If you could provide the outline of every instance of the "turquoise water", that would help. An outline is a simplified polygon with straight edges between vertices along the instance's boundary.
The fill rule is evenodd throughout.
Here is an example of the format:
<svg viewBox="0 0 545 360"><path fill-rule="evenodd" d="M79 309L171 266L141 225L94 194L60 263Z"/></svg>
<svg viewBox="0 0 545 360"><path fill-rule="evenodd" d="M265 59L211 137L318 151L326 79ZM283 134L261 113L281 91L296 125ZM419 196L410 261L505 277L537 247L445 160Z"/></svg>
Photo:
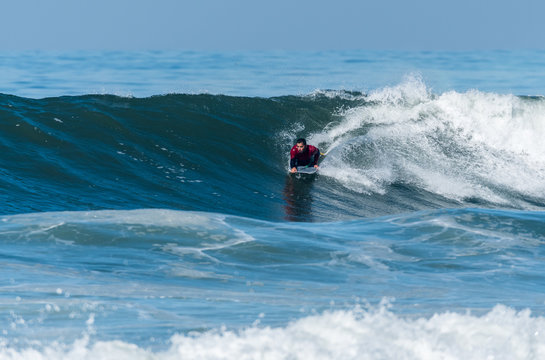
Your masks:
<svg viewBox="0 0 545 360"><path fill-rule="evenodd" d="M273 359L376 359L469 358L541 359L545 354L545 291L542 271L545 194L545 107L542 66L545 60L544 52L434 52L418 53L364 51L323 53L18 53L1 55L0 159L0 261L3 274L0 284L0 357L4 359L36 358ZM310 177L287 175L289 152L295 138L303 136L325 153L317 175Z"/></svg>

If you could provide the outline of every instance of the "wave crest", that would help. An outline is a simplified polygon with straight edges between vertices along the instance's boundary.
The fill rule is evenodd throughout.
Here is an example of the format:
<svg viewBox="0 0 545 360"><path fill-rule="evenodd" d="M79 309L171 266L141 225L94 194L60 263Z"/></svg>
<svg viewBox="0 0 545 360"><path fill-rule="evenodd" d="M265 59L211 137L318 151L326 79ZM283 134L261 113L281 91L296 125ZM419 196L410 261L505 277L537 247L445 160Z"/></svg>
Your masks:
<svg viewBox="0 0 545 360"><path fill-rule="evenodd" d="M545 101L541 99L486 93L475 90L464 93L452 92L435 95L428 90L420 78L412 78L397 86L383 89L369 94L364 105L341 111L337 124L314 134L312 139L328 147L328 158L323 164L323 173L336 179L347 188L361 192L385 194L391 184L402 183L459 202L478 201L505 206L531 208L536 203L543 204L545 187L545 146L541 138L545 130Z"/></svg>

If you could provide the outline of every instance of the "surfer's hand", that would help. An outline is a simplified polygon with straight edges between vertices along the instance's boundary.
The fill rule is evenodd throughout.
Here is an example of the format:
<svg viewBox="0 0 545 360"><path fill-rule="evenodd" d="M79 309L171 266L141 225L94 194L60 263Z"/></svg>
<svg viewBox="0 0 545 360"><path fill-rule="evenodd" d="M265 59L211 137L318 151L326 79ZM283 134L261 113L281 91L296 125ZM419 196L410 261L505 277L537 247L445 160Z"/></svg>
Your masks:
<svg viewBox="0 0 545 360"><path fill-rule="evenodd" d="M314 165L314 168L319 169L319 166L318 165Z"/></svg>
<svg viewBox="0 0 545 360"><path fill-rule="evenodd" d="M292 173L293 173L297 172L297 168L295 167L294 167L289 171Z"/></svg>

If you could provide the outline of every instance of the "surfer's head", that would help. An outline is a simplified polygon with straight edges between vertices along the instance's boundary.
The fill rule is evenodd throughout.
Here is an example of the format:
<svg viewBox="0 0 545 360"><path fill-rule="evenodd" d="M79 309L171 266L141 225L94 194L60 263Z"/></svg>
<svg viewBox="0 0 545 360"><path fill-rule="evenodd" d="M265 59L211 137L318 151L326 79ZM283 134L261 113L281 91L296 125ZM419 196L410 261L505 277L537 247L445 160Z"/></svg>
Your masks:
<svg viewBox="0 0 545 360"><path fill-rule="evenodd" d="M306 140L304 138L300 138L296 140L296 147L298 152L301 152L305 150L306 144Z"/></svg>

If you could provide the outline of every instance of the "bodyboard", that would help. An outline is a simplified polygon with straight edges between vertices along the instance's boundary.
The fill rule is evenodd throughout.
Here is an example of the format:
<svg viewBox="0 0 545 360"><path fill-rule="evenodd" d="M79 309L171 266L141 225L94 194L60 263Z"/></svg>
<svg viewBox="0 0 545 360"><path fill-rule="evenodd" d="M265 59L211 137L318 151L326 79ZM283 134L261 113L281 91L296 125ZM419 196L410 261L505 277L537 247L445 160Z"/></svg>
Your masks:
<svg viewBox="0 0 545 360"><path fill-rule="evenodd" d="M297 167L297 172L292 174L314 174L318 171L317 170L315 167L314 167L301 166Z"/></svg>

